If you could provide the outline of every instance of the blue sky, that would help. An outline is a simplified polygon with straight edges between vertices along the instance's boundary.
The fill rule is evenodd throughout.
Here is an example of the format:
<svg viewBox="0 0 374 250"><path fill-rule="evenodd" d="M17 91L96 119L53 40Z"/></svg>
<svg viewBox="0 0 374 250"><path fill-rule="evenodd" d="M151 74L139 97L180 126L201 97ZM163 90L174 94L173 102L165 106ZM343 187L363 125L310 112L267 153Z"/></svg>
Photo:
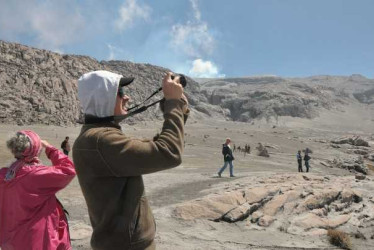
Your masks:
<svg viewBox="0 0 374 250"><path fill-rule="evenodd" d="M0 0L0 39L67 54L87 55L100 60L125 60L142 63L148 63L160 66L195 77L232 77L258 75L273 75L295 77L317 75L349 75L357 73L374 79L374 0L152 0L64 0Z"/></svg>

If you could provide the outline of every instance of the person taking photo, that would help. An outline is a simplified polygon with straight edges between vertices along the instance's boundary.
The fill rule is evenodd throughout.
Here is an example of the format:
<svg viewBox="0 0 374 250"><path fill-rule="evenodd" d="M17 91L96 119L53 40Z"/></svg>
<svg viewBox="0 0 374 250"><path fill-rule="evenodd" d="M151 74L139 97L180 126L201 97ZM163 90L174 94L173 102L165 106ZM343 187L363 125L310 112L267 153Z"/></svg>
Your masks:
<svg viewBox="0 0 374 250"><path fill-rule="evenodd" d="M189 112L187 100L183 93L183 88L180 83L178 75L174 77L172 73L167 73L162 82L162 89L165 100L160 104L164 120L161 133L153 139L145 140L133 138L123 132L116 117L121 117L128 113L126 106L130 99L131 92L126 86L132 82L135 78L126 78L116 73L105 71L95 71L84 74L78 81L78 94L86 119L80 133L73 146L73 159L76 166L78 178L86 201L93 230L91 244L93 250L142 249L155 249L155 222L145 192L142 175L149 174L175 167L181 164L184 140L184 125Z"/></svg>

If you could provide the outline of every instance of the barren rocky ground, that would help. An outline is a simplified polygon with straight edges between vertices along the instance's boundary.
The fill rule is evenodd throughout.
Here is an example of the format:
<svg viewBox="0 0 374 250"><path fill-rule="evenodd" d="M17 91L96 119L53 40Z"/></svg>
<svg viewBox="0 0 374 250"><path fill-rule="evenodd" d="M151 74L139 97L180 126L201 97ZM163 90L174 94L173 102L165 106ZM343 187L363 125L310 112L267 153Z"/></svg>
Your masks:
<svg viewBox="0 0 374 250"><path fill-rule="evenodd" d="M187 95L191 108L191 115L185 128L185 149L182 163L179 167L166 171L144 176L147 194L154 212L157 225L156 241L159 249L337 249L328 242L326 233L328 229L336 229L348 233L353 243L353 249L374 249L374 131L374 80L358 75L345 76L316 76L304 78L284 78L273 76L213 79L188 79ZM105 69L137 78L129 88L130 95L136 104L159 87L161 78L168 69L152 65L118 61L101 62L89 57L74 55L62 55L17 44L0 41L0 164L5 167L13 160L5 145L7 138L17 131L25 128L34 130L51 143L58 147L65 136L70 136L72 143L79 133L80 127L76 122L81 116L77 94L76 80L87 71ZM86 206L76 177L58 196L69 212L71 235L74 249L90 249L89 244L91 229ZM124 132L130 136L152 138L161 128L161 113L156 107L128 120L123 125ZM251 153L235 152L234 170L236 178L229 178L227 169L222 178L217 178L217 173L222 164L221 145L228 136L236 146L251 145ZM311 173L297 173L296 152L308 148L311 152ZM256 149L260 142L270 157L261 157ZM48 162L44 155L41 160Z"/></svg>
<svg viewBox="0 0 374 250"><path fill-rule="evenodd" d="M146 191L155 215L157 226L157 239L158 249L334 249L327 240L326 229L333 228L349 233L355 249L374 249L374 237L373 162L370 158L374 151L373 123L371 119L374 110L352 105L346 112L329 111L312 120L297 118L289 118L278 121L278 125L270 124L260 120L253 124L215 120L202 121L192 114L186 126L185 149L182 165L174 169L145 176ZM91 229L85 203L76 177L71 184L57 195L70 213L71 232L74 249L90 249L89 244ZM236 146L250 144L252 149L250 154L236 152L235 169L235 178L228 178L228 169L221 178L217 178L217 171L222 166L221 145L226 137L230 137ZM79 127L61 127L36 125L26 127L36 130L43 138L58 146L67 134L74 141L79 132ZM124 133L140 137L150 137L159 132L160 122L140 122L135 125L123 125ZM10 154L5 148L5 140L9 134L25 127L2 125L0 129L0 138L1 166L11 162ZM307 148L312 149L311 173L297 173L296 151ZM270 157L259 157L255 148L258 143L262 143L268 150ZM349 144L358 137L369 143L368 147ZM355 164L367 170L366 175L355 170ZM343 144L336 144L345 138L354 138ZM351 122L360 119L361 123Z"/></svg>

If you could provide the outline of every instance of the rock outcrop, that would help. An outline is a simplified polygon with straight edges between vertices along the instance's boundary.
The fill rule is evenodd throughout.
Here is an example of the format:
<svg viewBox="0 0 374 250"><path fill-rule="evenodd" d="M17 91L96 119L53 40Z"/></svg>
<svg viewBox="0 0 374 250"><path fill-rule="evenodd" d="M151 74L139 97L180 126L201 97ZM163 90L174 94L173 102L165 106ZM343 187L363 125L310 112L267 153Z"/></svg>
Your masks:
<svg viewBox="0 0 374 250"><path fill-rule="evenodd" d="M269 157L270 157L270 156L267 149L260 143L259 142L256 148L258 151L258 156Z"/></svg>
<svg viewBox="0 0 374 250"><path fill-rule="evenodd" d="M305 235L317 235L326 234L328 229L342 229L353 234L359 232L366 237L371 236L372 221L374 221L374 204L370 188L374 188L372 180L362 179L357 183L354 176L344 177L330 176L326 178L317 175L284 174L276 176L252 179L248 178L241 179L238 183L234 183L231 190L226 188L225 192L208 195L202 198L182 203L176 206L173 213L175 217L185 220L209 220L233 223L242 223L251 228L268 228L272 230L277 229L290 234Z"/></svg>
<svg viewBox="0 0 374 250"><path fill-rule="evenodd" d="M369 143L360 137L358 136L352 136L354 137L339 138L341 139L332 140L331 143L336 144L349 144L355 146L369 147Z"/></svg>
<svg viewBox="0 0 374 250"><path fill-rule="evenodd" d="M77 98L77 79L83 74L95 70L107 70L137 78L129 87L131 99L135 103L139 103L160 87L163 76L168 69L147 64L140 64L124 61L98 61L87 56L63 55L49 51L37 49L18 44L0 41L0 122L12 124L39 124L70 125L75 124L81 117L81 112L79 102ZM192 107L199 106L206 101L205 96L200 93L199 86L193 79L187 78L186 94ZM130 123L137 120L147 120L158 119L162 117L161 113L155 108L151 108L143 114L127 119ZM222 110L209 104L204 104L205 113L223 118Z"/></svg>
<svg viewBox="0 0 374 250"><path fill-rule="evenodd" d="M324 162L321 162L321 164L327 167L334 168L339 168L348 170L352 172L355 172L360 173L366 175L368 174L368 168L365 164L364 159L362 156L353 156L351 157L335 158L332 160L328 160Z"/></svg>

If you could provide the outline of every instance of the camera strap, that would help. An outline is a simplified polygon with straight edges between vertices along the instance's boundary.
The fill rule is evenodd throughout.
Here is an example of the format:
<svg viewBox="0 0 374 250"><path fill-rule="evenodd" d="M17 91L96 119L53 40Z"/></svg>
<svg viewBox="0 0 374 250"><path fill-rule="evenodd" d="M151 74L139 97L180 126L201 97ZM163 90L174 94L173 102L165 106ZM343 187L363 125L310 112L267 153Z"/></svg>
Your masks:
<svg viewBox="0 0 374 250"><path fill-rule="evenodd" d="M133 110L125 115L113 116L101 117L97 117L89 115L85 116L84 124L91 124L98 123L113 122L111 121L119 122L127 118L145 111L150 107L151 107L161 102L164 98L161 99L153 102L147 105L143 104L146 102L163 89L161 87L157 90L146 99L142 102L128 109L128 111ZM144 105L143 106L139 107L140 105Z"/></svg>
<svg viewBox="0 0 374 250"><path fill-rule="evenodd" d="M142 106L139 108L125 115L115 116L113 116L115 121L121 121L127 118L132 116L143 112L147 110L148 108L153 106L161 102L164 98L161 99L156 101L151 103L152 104Z"/></svg>
<svg viewBox="0 0 374 250"><path fill-rule="evenodd" d="M138 104L137 104L134 106L128 109L128 111L129 111L136 108L141 105L148 101L150 99L155 95L161 91L162 89L162 87L161 87L153 93L146 99L142 102Z"/></svg>

